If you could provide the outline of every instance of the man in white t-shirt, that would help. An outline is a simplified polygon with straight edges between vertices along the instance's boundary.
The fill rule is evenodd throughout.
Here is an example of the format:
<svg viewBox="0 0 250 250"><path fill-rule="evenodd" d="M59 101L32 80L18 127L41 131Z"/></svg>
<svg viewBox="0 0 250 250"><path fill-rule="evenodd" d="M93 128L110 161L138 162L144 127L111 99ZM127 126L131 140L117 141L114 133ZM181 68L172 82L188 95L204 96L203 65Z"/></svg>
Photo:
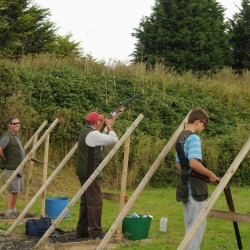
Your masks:
<svg viewBox="0 0 250 250"><path fill-rule="evenodd" d="M78 150L77 159L76 172L82 187L97 167L98 167L105 157L103 150L103 146L118 143L118 138L112 126L117 117L124 111L123 106L110 118L104 120L106 126L103 132L98 130L104 119L104 115L93 112L86 115L86 126L81 131L78 140ZM81 198L78 224L76 229L78 237L89 239L102 239L105 235L102 231L101 221L102 213L102 199L101 186L102 174L99 174L84 193Z"/></svg>

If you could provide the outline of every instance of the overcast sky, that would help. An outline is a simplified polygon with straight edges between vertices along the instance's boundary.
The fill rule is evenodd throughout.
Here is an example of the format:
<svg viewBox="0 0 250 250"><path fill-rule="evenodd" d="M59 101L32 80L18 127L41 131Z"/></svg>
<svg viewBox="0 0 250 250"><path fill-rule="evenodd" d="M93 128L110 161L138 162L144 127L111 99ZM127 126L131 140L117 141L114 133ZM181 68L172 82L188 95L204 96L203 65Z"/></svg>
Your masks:
<svg viewBox="0 0 250 250"><path fill-rule="evenodd" d="M85 54L89 54L99 60L128 62L131 58L128 56L133 52L134 48L135 38L131 36L134 28L138 28L140 20L144 16L149 16L152 11L151 7L155 4L155 0L69 0L33 0L33 3L50 10L51 14L50 20L59 28L58 33L61 35L65 35L71 33L75 42L80 42ZM238 12L238 8L234 5L241 6L241 0L217 0L226 9L225 13L227 17L231 17L234 13Z"/></svg>

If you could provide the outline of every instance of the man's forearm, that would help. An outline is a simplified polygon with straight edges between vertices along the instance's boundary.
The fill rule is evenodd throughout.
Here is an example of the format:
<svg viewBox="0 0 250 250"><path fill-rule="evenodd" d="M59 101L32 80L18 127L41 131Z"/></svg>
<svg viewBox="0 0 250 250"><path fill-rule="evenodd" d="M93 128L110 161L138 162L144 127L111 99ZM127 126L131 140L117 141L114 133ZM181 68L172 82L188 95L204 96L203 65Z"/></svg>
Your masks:
<svg viewBox="0 0 250 250"><path fill-rule="evenodd" d="M189 161L191 169L199 174L200 174L208 178L209 178L213 175L214 175L213 173L202 165L202 163L201 163L197 160L196 159L192 159L191 161L190 159L190 163Z"/></svg>

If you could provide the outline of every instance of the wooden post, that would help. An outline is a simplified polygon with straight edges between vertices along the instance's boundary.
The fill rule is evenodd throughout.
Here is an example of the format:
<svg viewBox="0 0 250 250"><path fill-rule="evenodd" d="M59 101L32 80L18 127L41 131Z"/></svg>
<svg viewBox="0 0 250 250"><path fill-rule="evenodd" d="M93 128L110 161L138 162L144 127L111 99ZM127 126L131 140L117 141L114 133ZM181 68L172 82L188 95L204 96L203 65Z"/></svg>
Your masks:
<svg viewBox="0 0 250 250"><path fill-rule="evenodd" d="M212 208L212 207L219 197L228 183L231 178L234 174L238 168L240 164L248 152L250 148L250 138L249 138L229 168L216 188L211 197L208 201L206 205L202 210L185 236L178 248L178 250L185 250L192 239L194 235L197 231L199 227Z"/></svg>
<svg viewBox="0 0 250 250"><path fill-rule="evenodd" d="M55 177L72 156L75 152L78 146L78 143L76 143L70 151L65 157L62 161L50 176L44 184L34 196L29 203L25 208L7 231L6 234L7 235L11 233L21 220L26 214L35 202L44 191L49 185Z"/></svg>
<svg viewBox="0 0 250 250"><path fill-rule="evenodd" d="M126 195L127 176L128 168L129 155L130 145L130 135L125 142L124 159L123 163L123 167L121 183L120 201L120 206L119 213L123 208L125 203ZM122 232L122 224L121 222L118 226L117 233L117 239L121 241L123 237Z"/></svg>
<svg viewBox="0 0 250 250"><path fill-rule="evenodd" d="M0 176L0 182L1 180L4 176L5 175L5 171L4 169Z"/></svg>
<svg viewBox="0 0 250 250"><path fill-rule="evenodd" d="M104 250L108 242L111 238L117 227L122 221L129 211L132 206L135 202L139 195L143 190L163 160L171 149L175 143L177 138L182 131L184 127L184 124L187 122L188 114L179 127L173 135L169 141L163 149L151 167L135 191L122 210L109 230L106 234L102 241L100 243L97 248L97 250Z"/></svg>
<svg viewBox="0 0 250 250"><path fill-rule="evenodd" d="M45 144L44 160L43 177L43 186L44 184L45 183L47 179L48 167L48 161L49 145L50 135L49 133L46 139ZM41 204L41 214L44 218L46 216L45 209L46 192L46 189L45 189L42 195Z"/></svg>
<svg viewBox="0 0 250 250"><path fill-rule="evenodd" d="M28 165L28 174L26 184L27 182L25 190L24 204L24 208L28 204L29 198L30 189L31 181L33 173L34 162L32 161L30 161ZM36 143L37 143L38 139L38 133L36 132L33 137L33 148ZM30 156L33 157L35 156L35 152Z"/></svg>
<svg viewBox="0 0 250 250"><path fill-rule="evenodd" d="M47 239L64 217L70 210L85 191L100 173L109 161L121 146L127 138L133 131L138 125L141 120L142 120L144 116L141 113L138 117L126 132L121 138L115 145L113 148L101 163L89 178L85 183L78 191L66 207L57 218L51 226L42 237L38 242L35 247L36 248L37 248L42 245L45 240Z"/></svg>
<svg viewBox="0 0 250 250"><path fill-rule="evenodd" d="M46 119L43 123L33 135L29 140L24 146L25 151L28 147L29 149L29 147L32 143L34 138L34 135L37 134L39 135L42 130L44 129L48 122L47 121Z"/></svg>
<svg viewBox="0 0 250 250"><path fill-rule="evenodd" d="M32 155L46 138L47 136L50 132L56 125L59 121L59 120L57 117L54 121L39 140L34 146L21 163L13 173L11 176L2 187L0 190L0 196L7 187L14 179L17 175L17 174L23 170L24 166L29 159L30 159Z"/></svg>

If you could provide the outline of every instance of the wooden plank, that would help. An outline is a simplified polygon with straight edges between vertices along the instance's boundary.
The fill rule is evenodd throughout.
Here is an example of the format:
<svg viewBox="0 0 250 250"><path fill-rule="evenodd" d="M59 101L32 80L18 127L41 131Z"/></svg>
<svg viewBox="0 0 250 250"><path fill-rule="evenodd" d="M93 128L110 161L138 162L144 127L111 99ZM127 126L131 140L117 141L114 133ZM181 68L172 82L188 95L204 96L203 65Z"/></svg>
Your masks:
<svg viewBox="0 0 250 250"><path fill-rule="evenodd" d="M49 147L50 135L49 133L45 141L44 158L43 176L43 186L46 182L48 177L48 161ZM44 218L46 215L45 207L46 199L46 189L45 189L42 195L41 200L41 214Z"/></svg>
<svg viewBox="0 0 250 250"><path fill-rule="evenodd" d="M31 144L32 144L34 136L36 135L34 134L40 134L40 133L45 127L48 123L48 122L46 119L43 123L37 130L29 140L24 146L25 151Z"/></svg>
<svg viewBox="0 0 250 250"><path fill-rule="evenodd" d="M28 171L27 178L25 191L24 200L24 207L26 207L29 201L30 194L30 190L31 182L33 174L34 162L32 161L30 161L28 165L27 173ZM33 137L33 148L36 143L37 143L38 139L38 134L39 136L38 132L36 132ZM34 152L31 156L31 157L35 157L35 153L37 152Z"/></svg>
<svg viewBox="0 0 250 250"><path fill-rule="evenodd" d="M219 210L211 209L209 213L208 212L208 217L219 219L227 220L232 221L246 223L250 224L250 215L246 214L239 213L233 212L223 211Z"/></svg>
<svg viewBox="0 0 250 250"><path fill-rule="evenodd" d="M127 202L126 195L127 180L128 166L129 159L130 145L130 136L126 139L124 147L124 157L122 174L121 183L120 197L120 202L119 213L123 208L124 207L126 200ZM122 241L123 237L122 230L122 223L120 223L117 228L117 237L119 241Z"/></svg>
<svg viewBox="0 0 250 250"><path fill-rule="evenodd" d="M106 193L108 192L102 192L102 198L105 199L115 201L120 201L120 195L116 194Z"/></svg>

